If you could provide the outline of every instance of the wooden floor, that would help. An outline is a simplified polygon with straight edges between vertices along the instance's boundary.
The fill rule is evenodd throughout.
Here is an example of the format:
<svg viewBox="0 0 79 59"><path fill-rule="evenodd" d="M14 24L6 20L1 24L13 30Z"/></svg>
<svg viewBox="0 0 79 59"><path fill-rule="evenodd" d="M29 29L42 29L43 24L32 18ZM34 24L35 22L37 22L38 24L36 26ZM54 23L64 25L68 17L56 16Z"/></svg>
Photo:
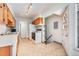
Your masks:
<svg viewBox="0 0 79 59"><path fill-rule="evenodd" d="M46 45L42 43L40 44L35 44L34 41L33 41L26 39L21 39L19 43L18 52L18 56L66 56L66 55L65 51L61 44L59 44L55 42L50 43Z"/></svg>

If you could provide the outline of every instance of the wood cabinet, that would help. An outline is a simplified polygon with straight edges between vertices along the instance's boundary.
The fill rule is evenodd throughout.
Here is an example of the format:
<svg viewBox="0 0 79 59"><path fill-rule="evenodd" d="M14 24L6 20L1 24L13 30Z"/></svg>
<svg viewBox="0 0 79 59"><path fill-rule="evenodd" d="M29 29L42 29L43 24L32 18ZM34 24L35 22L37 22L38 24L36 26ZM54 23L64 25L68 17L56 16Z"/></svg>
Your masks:
<svg viewBox="0 0 79 59"><path fill-rule="evenodd" d="M3 19L5 24L9 24L7 22L7 5L5 4L3 4Z"/></svg>
<svg viewBox="0 0 79 59"><path fill-rule="evenodd" d="M35 25L42 24L43 24L43 18L41 17L39 17L35 19L35 20L31 23Z"/></svg>
<svg viewBox="0 0 79 59"><path fill-rule="evenodd" d="M7 5L8 4L2 3L0 3L0 23L4 23L8 26L13 27L15 26L15 19L12 14L10 10Z"/></svg>
<svg viewBox="0 0 79 59"><path fill-rule="evenodd" d="M9 7L7 13L7 17L8 23L7 21L8 25L9 26L15 26L15 20L10 10L9 11Z"/></svg>
<svg viewBox="0 0 79 59"><path fill-rule="evenodd" d="M3 5L4 4L0 3L0 23L4 22L3 21Z"/></svg>
<svg viewBox="0 0 79 59"><path fill-rule="evenodd" d="M7 46L3 47L0 47L0 56L11 56L12 54L12 46Z"/></svg>

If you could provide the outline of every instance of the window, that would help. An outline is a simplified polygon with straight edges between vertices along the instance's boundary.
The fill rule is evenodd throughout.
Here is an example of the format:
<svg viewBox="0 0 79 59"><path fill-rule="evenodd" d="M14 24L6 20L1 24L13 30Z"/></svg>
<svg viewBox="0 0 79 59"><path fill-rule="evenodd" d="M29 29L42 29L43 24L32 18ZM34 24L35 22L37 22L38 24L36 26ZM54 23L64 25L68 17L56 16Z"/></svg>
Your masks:
<svg viewBox="0 0 79 59"><path fill-rule="evenodd" d="M54 22L54 29L58 29L58 22L56 22L58 21Z"/></svg>
<svg viewBox="0 0 79 59"><path fill-rule="evenodd" d="M78 30L77 35L77 40L78 44L77 42L77 48L79 48L79 16L78 18L79 14L79 12L78 10L77 17L78 17L77 20L77 32Z"/></svg>

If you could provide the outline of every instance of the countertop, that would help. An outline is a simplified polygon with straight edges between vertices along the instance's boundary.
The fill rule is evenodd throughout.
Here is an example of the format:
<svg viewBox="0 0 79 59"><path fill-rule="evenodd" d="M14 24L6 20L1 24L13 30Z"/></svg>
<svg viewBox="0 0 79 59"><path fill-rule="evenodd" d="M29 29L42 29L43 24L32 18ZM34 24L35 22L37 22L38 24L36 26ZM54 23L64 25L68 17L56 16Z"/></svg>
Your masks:
<svg viewBox="0 0 79 59"><path fill-rule="evenodd" d="M18 39L18 35L19 34L15 33L10 34L12 33L8 34L0 35L0 47L2 47L12 45L12 55L15 56L16 56L16 53L17 49L16 51L17 47Z"/></svg>

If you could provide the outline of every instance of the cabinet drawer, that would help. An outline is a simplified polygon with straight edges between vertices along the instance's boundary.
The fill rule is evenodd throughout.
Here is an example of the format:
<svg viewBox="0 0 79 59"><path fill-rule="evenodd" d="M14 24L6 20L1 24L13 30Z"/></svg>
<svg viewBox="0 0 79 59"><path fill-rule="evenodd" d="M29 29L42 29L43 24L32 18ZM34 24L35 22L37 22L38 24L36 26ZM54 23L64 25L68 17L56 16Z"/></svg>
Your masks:
<svg viewBox="0 0 79 59"><path fill-rule="evenodd" d="M11 56L12 54L12 46L7 46L3 47L0 47L0 56Z"/></svg>

